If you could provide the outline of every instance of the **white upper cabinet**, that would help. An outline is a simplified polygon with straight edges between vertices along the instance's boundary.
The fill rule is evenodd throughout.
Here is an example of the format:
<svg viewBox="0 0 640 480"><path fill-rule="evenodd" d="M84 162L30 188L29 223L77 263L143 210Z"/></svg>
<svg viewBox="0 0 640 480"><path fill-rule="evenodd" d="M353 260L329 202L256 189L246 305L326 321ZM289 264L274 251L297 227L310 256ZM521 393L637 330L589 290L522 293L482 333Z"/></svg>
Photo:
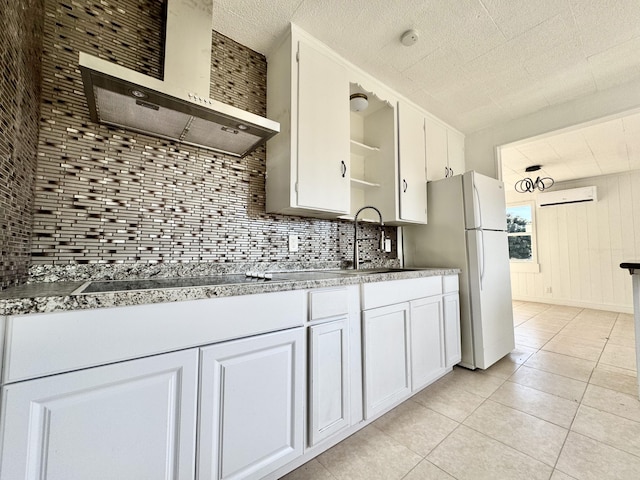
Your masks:
<svg viewBox="0 0 640 480"><path fill-rule="evenodd" d="M464 137L351 63L294 25L280 44L268 55L267 84L267 115L281 124L281 132L267 142L266 212L324 218L352 218L362 206L374 206L381 211L385 224L398 225L427 222L425 182L464 172ZM357 112L350 111L350 94L359 93L367 96L369 106ZM365 215L364 220L378 221Z"/></svg>
<svg viewBox="0 0 640 480"><path fill-rule="evenodd" d="M346 69L316 49L300 41L298 47L298 162L297 189L298 205L307 208L341 212L349 209L349 182L347 177L349 160L349 150L348 137L349 121L348 98L349 94Z"/></svg>
<svg viewBox="0 0 640 480"><path fill-rule="evenodd" d="M425 118L426 134L426 144L427 180L430 181L451 177L451 176L464 173L465 169L464 148L464 136L460 133L448 127L434 118L428 116Z"/></svg>
<svg viewBox="0 0 640 480"><path fill-rule="evenodd" d="M443 178L448 177L447 138L447 131L444 125L429 117L425 117L426 139L426 153L427 169L426 173L428 182Z"/></svg>
<svg viewBox="0 0 640 480"><path fill-rule="evenodd" d="M349 85L347 69L320 48L304 40L293 29L291 34L269 59L267 108L269 117L281 122L281 132L267 143L266 207L268 212L320 217L335 217L349 213L350 190L349 171L350 148L349 143Z"/></svg>
<svg viewBox="0 0 640 480"><path fill-rule="evenodd" d="M465 162L464 135L454 130L448 129L447 134L448 162L449 172L449 176L461 174L466 171Z"/></svg>
<svg viewBox="0 0 640 480"><path fill-rule="evenodd" d="M399 153L399 186L400 190L399 199L399 219L408 222L427 223L427 197L426 172L425 123L424 116L419 110L405 103L399 102L398 107Z"/></svg>

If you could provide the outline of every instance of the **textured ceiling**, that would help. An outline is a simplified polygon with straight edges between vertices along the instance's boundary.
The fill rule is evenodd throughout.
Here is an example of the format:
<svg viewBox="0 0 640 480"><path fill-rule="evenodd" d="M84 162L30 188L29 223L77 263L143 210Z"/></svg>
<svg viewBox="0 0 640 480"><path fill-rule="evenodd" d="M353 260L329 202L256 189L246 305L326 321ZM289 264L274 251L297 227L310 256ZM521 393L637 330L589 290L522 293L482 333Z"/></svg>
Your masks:
<svg viewBox="0 0 640 480"><path fill-rule="evenodd" d="M467 134L532 113L548 106L561 103L640 78L640 0L405 0L396 2L384 0L214 0L213 29L259 52L267 54L292 21L346 58L426 109ZM420 32L419 42L411 47L404 47L399 40L402 33L412 27Z"/></svg>

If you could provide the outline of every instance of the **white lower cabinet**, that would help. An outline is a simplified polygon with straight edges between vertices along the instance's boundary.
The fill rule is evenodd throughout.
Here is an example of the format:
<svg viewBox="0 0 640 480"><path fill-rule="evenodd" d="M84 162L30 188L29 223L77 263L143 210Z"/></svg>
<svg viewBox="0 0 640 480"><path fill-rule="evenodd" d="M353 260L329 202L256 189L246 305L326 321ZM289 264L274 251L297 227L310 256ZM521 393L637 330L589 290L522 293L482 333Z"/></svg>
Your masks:
<svg viewBox="0 0 640 480"><path fill-rule="evenodd" d="M186 480L194 478L195 466L196 418L198 349L166 354L7 385L2 390L2 461L0 465L0 479L5 480L27 479L56 480L80 480L165 479Z"/></svg>
<svg viewBox="0 0 640 480"><path fill-rule="evenodd" d="M368 419L409 395L411 391L410 364L409 350L410 344L409 303L402 303L394 305L372 309L363 312L363 324L365 408L365 418Z"/></svg>
<svg viewBox="0 0 640 480"><path fill-rule="evenodd" d="M201 382L199 415L198 480L236 479L259 479L283 466L303 453L303 399L304 387L303 364L303 328L298 328L214 345L201 349Z"/></svg>
<svg viewBox="0 0 640 480"><path fill-rule="evenodd" d="M459 280L458 275L446 275L442 277L443 281L443 302L444 332L445 366L450 368L459 363L462 359L461 354L460 312L459 287Z"/></svg>
<svg viewBox="0 0 640 480"><path fill-rule="evenodd" d="M308 438L309 446L313 446L326 439L350 425L349 365L348 338L348 317L309 327L308 371L309 375L309 401Z"/></svg>
<svg viewBox="0 0 640 480"><path fill-rule="evenodd" d="M412 392L418 391L429 384L443 374L445 366L444 349L443 301L441 296L434 296L421 299L410 302L411 338Z"/></svg>
<svg viewBox="0 0 640 480"><path fill-rule="evenodd" d="M343 439L447 372L460 358L458 280L455 274L257 295L156 306L124 307L115 312L107 309L7 317L0 410L0 480L122 480L204 480L277 479Z"/></svg>
<svg viewBox="0 0 640 480"><path fill-rule="evenodd" d="M459 292L447 294L443 296L445 337L445 351L446 355L445 362L446 367L452 367L461 361L460 321L460 315Z"/></svg>
<svg viewBox="0 0 640 480"><path fill-rule="evenodd" d="M365 386L365 419L370 420L383 413L444 375L460 358L460 347L457 275L446 275L384 282L363 284L363 366Z"/></svg>

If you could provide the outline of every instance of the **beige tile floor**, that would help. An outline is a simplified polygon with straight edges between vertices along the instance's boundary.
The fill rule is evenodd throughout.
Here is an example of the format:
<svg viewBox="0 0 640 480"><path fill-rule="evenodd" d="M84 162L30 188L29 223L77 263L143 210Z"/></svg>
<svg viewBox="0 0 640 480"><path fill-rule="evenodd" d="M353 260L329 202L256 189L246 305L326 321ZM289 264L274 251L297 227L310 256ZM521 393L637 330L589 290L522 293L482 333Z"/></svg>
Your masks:
<svg viewBox="0 0 640 480"><path fill-rule="evenodd" d="M472 480L537 480L640 479L640 408L636 377L633 317L627 314L534 303L514 302L514 318L517 346L511 354L486 371L471 371L456 367L454 371L360 431L283 478L287 480L390 480L394 479L417 480L445 479Z"/></svg>

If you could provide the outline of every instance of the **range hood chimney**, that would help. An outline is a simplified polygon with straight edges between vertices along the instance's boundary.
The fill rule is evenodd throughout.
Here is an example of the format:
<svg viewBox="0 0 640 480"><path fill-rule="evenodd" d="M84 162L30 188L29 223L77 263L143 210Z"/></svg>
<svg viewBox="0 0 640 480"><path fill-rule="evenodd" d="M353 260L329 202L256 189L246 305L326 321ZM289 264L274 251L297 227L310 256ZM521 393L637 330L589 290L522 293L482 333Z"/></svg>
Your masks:
<svg viewBox="0 0 640 480"><path fill-rule="evenodd" d="M213 0L167 0L167 7L164 79L160 80L81 52L79 58L79 64L91 117L93 121L203 148L242 158L280 131L279 123L209 98L210 80Z"/></svg>

